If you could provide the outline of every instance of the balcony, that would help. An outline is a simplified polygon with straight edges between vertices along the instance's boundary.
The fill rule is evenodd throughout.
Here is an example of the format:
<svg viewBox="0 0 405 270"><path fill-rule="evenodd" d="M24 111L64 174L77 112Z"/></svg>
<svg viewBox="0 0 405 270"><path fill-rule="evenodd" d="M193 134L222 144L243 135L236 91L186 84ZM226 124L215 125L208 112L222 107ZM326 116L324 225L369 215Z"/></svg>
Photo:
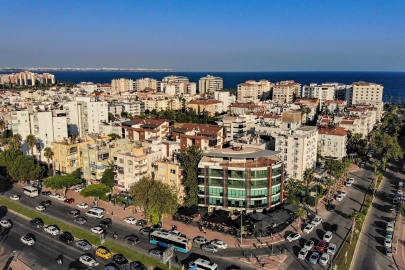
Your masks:
<svg viewBox="0 0 405 270"><path fill-rule="evenodd" d="M135 164L134 167L137 168L141 168L147 166L147 163L142 163L144 164Z"/></svg>

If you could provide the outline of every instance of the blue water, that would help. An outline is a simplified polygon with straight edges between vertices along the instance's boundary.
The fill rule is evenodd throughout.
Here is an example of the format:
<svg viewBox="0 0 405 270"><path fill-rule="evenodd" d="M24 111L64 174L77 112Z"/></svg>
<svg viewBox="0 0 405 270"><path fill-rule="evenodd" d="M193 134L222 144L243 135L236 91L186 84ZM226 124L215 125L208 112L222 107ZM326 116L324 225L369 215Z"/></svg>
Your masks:
<svg viewBox="0 0 405 270"><path fill-rule="evenodd" d="M206 76L208 74L224 78L224 88L236 88L237 84L245 82L247 80L255 80L266 79L272 82L276 82L284 80L293 80L301 84L335 82L346 84L350 84L357 81L362 81L378 83L384 85L384 91L383 95L384 101L388 101L388 97L392 95L395 101L397 97L401 97L401 101L405 101L405 72L167 72L102 72L98 71L94 72L51 71L48 72L55 75L57 81L65 82L70 81L77 83L83 82L104 83L111 83L111 80L117 78L128 78L132 79L145 78L153 78L160 80L164 77L172 74L189 77L190 81L198 83L199 78Z"/></svg>

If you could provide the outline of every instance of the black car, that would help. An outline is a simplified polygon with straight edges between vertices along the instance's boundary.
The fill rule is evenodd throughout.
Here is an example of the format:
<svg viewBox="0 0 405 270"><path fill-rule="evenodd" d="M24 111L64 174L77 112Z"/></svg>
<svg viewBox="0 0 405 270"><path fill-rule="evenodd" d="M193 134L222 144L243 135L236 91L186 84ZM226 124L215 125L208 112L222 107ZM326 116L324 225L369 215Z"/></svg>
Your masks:
<svg viewBox="0 0 405 270"><path fill-rule="evenodd" d="M142 235L149 235L149 233L153 230L149 227L145 227L141 229L140 228L139 233Z"/></svg>
<svg viewBox="0 0 405 270"><path fill-rule="evenodd" d="M103 226L108 227L112 225L112 220L110 218L106 218L102 220L99 225Z"/></svg>
<svg viewBox="0 0 405 270"><path fill-rule="evenodd" d="M129 264L129 262L127 258L125 258L125 256L121 254L115 254L112 259L114 263L119 264L117 265L125 266Z"/></svg>
<svg viewBox="0 0 405 270"><path fill-rule="evenodd" d="M144 264L138 261L134 261L130 263L130 269L133 270L148 270Z"/></svg>
<svg viewBox="0 0 405 270"><path fill-rule="evenodd" d="M44 201L40 202L40 205L44 206L47 207L45 206L50 206L52 202L49 200Z"/></svg>
<svg viewBox="0 0 405 270"><path fill-rule="evenodd" d="M138 220L136 223L137 227L138 226L144 227L147 226L147 222L144 220Z"/></svg>
<svg viewBox="0 0 405 270"><path fill-rule="evenodd" d="M331 229L332 233L336 233L338 229L338 225L337 224L333 224L331 227Z"/></svg>
<svg viewBox="0 0 405 270"><path fill-rule="evenodd" d="M42 219L38 218L35 218L31 220L30 223L31 226L36 228L40 228L44 226L44 221L43 223Z"/></svg>
<svg viewBox="0 0 405 270"><path fill-rule="evenodd" d="M74 237L70 234L72 233L67 232L63 232L60 236L59 234L59 240L61 240L62 241L70 244L71 243L74 241Z"/></svg>
<svg viewBox="0 0 405 270"><path fill-rule="evenodd" d="M330 203L330 204L326 206L327 210L331 212L334 212L336 210L336 206L332 203Z"/></svg>
<svg viewBox="0 0 405 270"><path fill-rule="evenodd" d="M45 196L48 196L52 193L49 191L45 191L41 193L41 194Z"/></svg>
<svg viewBox="0 0 405 270"><path fill-rule="evenodd" d="M74 217L75 218L79 216L80 214L80 210L75 209L71 211L66 214L70 217Z"/></svg>
<svg viewBox="0 0 405 270"><path fill-rule="evenodd" d="M162 228L162 226L160 222L156 224L154 224L151 226L149 227L153 230L157 230Z"/></svg>
<svg viewBox="0 0 405 270"><path fill-rule="evenodd" d="M139 243L139 237L137 235L133 234L129 235L124 238L125 243L129 244L134 245L138 243Z"/></svg>

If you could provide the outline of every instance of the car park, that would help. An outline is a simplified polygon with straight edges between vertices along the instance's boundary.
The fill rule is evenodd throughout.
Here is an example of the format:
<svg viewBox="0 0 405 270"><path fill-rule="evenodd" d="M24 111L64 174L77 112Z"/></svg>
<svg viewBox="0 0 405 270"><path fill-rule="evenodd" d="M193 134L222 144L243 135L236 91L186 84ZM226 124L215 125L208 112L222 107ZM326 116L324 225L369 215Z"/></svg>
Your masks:
<svg viewBox="0 0 405 270"><path fill-rule="evenodd" d="M320 224L321 224L322 220L322 217L318 216L316 216L311 222L312 226L313 224L315 228L317 226Z"/></svg>
<svg viewBox="0 0 405 270"><path fill-rule="evenodd" d="M50 206L52 202L50 201L52 200L48 200L40 202L40 205L45 206L45 207Z"/></svg>
<svg viewBox="0 0 405 270"><path fill-rule="evenodd" d="M112 220L110 218L106 218L100 221L100 225L107 227L113 226L112 225Z"/></svg>
<svg viewBox="0 0 405 270"><path fill-rule="evenodd" d="M314 229L314 225L310 224L306 225L303 231L305 233L309 234Z"/></svg>
<svg viewBox="0 0 405 270"><path fill-rule="evenodd" d="M34 208L39 211L42 211L46 210L46 207L41 205L38 206Z"/></svg>
<svg viewBox="0 0 405 270"><path fill-rule="evenodd" d="M11 198L9 199L14 200L18 200L22 197L19 195L13 195L9 197Z"/></svg>
<svg viewBox="0 0 405 270"><path fill-rule="evenodd" d="M124 217L124 222L130 224L136 224L137 220L133 217L126 217L125 219Z"/></svg>
<svg viewBox="0 0 405 270"><path fill-rule="evenodd" d="M148 268L142 263L138 261L134 261L130 263L130 269L133 270L148 270Z"/></svg>
<svg viewBox="0 0 405 270"><path fill-rule="evenodd" d="M308 252L309 250L305 248L303 248L299 251L298 256L298 258L302 260L306 260L305 259L308 254Z"/></svg>
<svg viewBox="0 0 405 270"><path fill-rule="evenodd" d="M323 237L323 240L326 242L330 242L331 238L332 240L333 235L332 231L327 231Z"/></svg>
<svg viewBox="0 0 405 270"><path fill-rule="evenodd" d="M8 220L6 219L2 219L0 222L1 227L5 228L9 228L12 227L12 223Z"/></svg>
<svg viewBox="0 0 405 270"><path fill-rule="evenodd" d="M83 202L84 203L79 203L77 206L78 208L85 209L89 207L89 205L87 203Z"/></svg>
<svg viewBox="0 0 405 270"><path fill-rule="evenodd" d="M36 241L35 240L34 236L30 234L29 234L22 236L20 240L21 240L21 242L25 245L30 246L34 245Z"/></svg>
<svg viewBox="0 0 405 270"><path fill-rule="evenodd" d="M159 259L163 259L163 251L157 249L153 249L149 251L149 255L152 257Z"/></svg>
<svg viewBox="0 0 405 270"><path fill-rule="evenodd" d="M139 243L139 237L137 235L133 234L129 235L124 238L125 243L129 244L134 245Z"/></svg>
<svg viewBox="0 0 405 270"><path fill-rule="evenodd" d="M342 201L343 200L343 196L339 194L339 195L336 196L336 200L338 201Z"/></svg>
<svg viewBox="0 0 405 270"><path fill-rule="evenodd" d="M148 234L152 231L150 227L145 227L141 229L140 228L139 233L142 235L150 235Z"/></svg>
<svg viewBox="0 0 405 270"><path fill-rule="evenodd" d="M66 214L70 217L74 217L75 218L79 216L80 214L80 210L75 209L70 211Z"/></svg>
<svg viewBox="0 0 405 270"><path fill-rule="evenodd" d="M306 241L306 243L304 244L304 248L308 250L311 250L314 246L314 241L310 240Z"/></svg>
<svg viewBox="0 0 405 270"><path fill-rule="evenodd" d="M385 238L384 242L384 246L387 247L391 248L392 246L392 239L390 238Z"/></svg>
<svg viewBox="0 0 405 270"><path fill-rule="evenodd" d="M87 219L83 217L78 217L74 219L73 222L73 223L81 225L85 224L87 221Z"/></svg>
<svg viewBox="0 0 405 270"><path fill-rule="evenodd" d="M49 191L45 191L41 193L41 194L45 196L50 196L48 195L53 194Z"/></svg>
<svg viewBox="0 0 405 270"><path fill-rule="evenodd" d="M101 234L104 232L104 228L100 226L94 226L96 227L92 227L90 230L92 233L100 235Z"/></svg>
<svg viewBox="0 0 405 270"><path fill-rule="evenodd" d="M209 243L215 246L220 249L225 249L229 246L226 243L220 240L216 239L213 240Z"/></svg>
<svg viewBox="0 0 405 270"><path fill-rule="evenodd" d="M129 261L128 260L124 255L120 254L115 254L113 257L113 262L121 266L125 266L129 265Z"/></svg>
<svg viewBox="0 0 405 270"><path fill-rule="evenodd" d="M205 251L213 253L218 253L219 249L218 247L212 244L205 244L201 246L201 248L204 252Z"/></svg>
<svg viewBox="0 0 405 270"><path fill-rule="evenodd" d="M95 255L100 257L104 259L110 259L112 257L112 253L106 248L104 247L100 247L96 249Z"/></svg>
<svg viewBox="0 0 405 270"><path fill-rule="evenodd" d="M325 266L326 266L328 262L330 257L328 253L323 253L320 258L319 260L319 264Z"/></svg>
<svg viewBox="0 0 405 270"><path fill-rule="evenodd" d="M337 248L336 244L332 243L329 243L328 245L327 252L328 254L333 256L336 252L336 248Z"/></svg>
<svg viewBox="0 0 405 270"><path fill-rule="evenodd" d="M82 240L78 240L75 244L76 247L84 251L86 251L91 250L92 246L87 240L83 239Z"/></svg>
<svg viewBox="0 0 405 270"><path fill-rule="evenodd" d="M394 222L387 222L386 226L386 230L389 231L393 231L395 226Z"/></svg>
<svg viewBox="0 0 405 270"><path fill-rule="evenodd" d="M63 233L59 235L59 240L60 240L69 244L73 242L74 241L74 237L70 234L72 233L67 232L63 232Z"/></svg>
<svg viewBox="0 0 405 270"><path fill-rule="evenodd" d="M70 199L65 199L64 202L70 204L72 204L75 200L72 198L68 198Z"/></svg>
<svg viewBox="0 0 405 270"><path fill-rule="evenodd" d="M60 229L55 225L50 225L44 228L44 230L45 232L50 234L52 235L56 235L60 234Z"/></svg>
<svg viewBox="0 0 405 270"><path fill-rule="evenodd" d="M137 227L138 226L144 227L147 226L147 222L144 220L138 220L136 223Z"/></svg>
<svg viewBox="0 0 405 270"><path fill-rule="evenodd" d="M38 218L33 218L35 219L30 220L30 225L35 228L40 228L44 226L44 221L43 223L42 219Z"/></svg>
<svg viewBox="0 0 405 270"><path fill-rule="evenodd" d="M194 243L201 244L206 244L208 242L207 239L201 236L198 236L194 238L193 241Z"/></svg>
<svg viewBox="0 0 405 270"><path fill-rule="evenodd" d="M298 233L291 233L291 234L287 236L286 240L289 242L292 242L297 240L301 238L301 235Z"/></svg>
<svg viewBox="0 0 405 270"><path fill-rule="evenodd" d="M320 252L324 252L324 251L326 248L327 243L325 241L321 240L318 244L316 248L316 250Z"/></svg>
<svg viewBox="0 0 405 270"><path fill-rule="evenodd" d="M317 252L313 252L309 259L309 262L313 264L316 264L319 258L320 254Z"/></svg>
<svg viewBox="0 0 405 270"><path fill-rule="evenodd" d="M85 254L80 256L79 261L85 265L91 267L97 266L98 264L95 259L96 258L94 258L89 254Z"/></svg>

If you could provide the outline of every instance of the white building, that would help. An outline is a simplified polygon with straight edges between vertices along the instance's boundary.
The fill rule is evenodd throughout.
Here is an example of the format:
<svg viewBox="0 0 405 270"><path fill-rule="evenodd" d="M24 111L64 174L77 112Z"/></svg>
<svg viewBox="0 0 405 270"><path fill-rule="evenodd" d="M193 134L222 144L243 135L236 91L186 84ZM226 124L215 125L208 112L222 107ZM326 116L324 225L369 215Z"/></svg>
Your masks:
<svg viewBox="0 0 405 270"><path fill-rule="evenodd" d="M208 75L205 77L200 78L199 83L199 92L200 94L213 93L218 90L222 90L223 88L223 80L221 77L217 77L210 75Z"/></svg>
<svg viewBox="0 0 405 270"><path fill-rule="evenodd" d="M119 79L113 79L111 83L111 91L117 93L122 93L130 91L133 91L133 83L134 83L132 79L128 79L123 78Z"/></svg>
<svg viewBox="0 0 405 270"><path fill-rule="evenodd" d="M319 99L320 103L320 107L322 107L324 103L328 100L344 100L345 98L346 85L337 83L324 83L321 85L319 85L315 83L311 83L309 86L307 85L302 86L302 94L301 92L302 97L307 98L315 98Z"/></svg>
<svg viewBox="0 0 405 270"><path fill-rule="evenodd" d="M256 103L261 100L264 100L270 98L271 92L273 88L274 84L275 83L272 83L267 80L264 79L257 82L253 80L249 80L244 83L240 84L238 84L237 89L237 100L239 103L252 102Z"/></svg>
<svg viewBox="0 0 405 270"><path fill-rule="evenodd" d="M87 93L91 93L98 90L98 88L97 84L95 84L91 82L82 82L78 84L77 83L77 87L81 90L85 90Z"/></svg>
<svg viewBox="0 0 405 270"><path fill-rule="evenodd" d="M222 101L223 103L223 107L224 111L228 111L230 105L234 104L236 101L236 97L230 94L230 92L226 91L215 91L214 94L214 99L217 100Z"/></svg>
<svg viewBox="0 0 405 270"><path fill-rule="evenodd" d="M336 127L327 125L323 125L318 127L318 145L320 150L323 157L327 158L331 158L341 160L346 156L347 133L345 129L341 127Z"/></svg>
<svg viewBox="0 0 405 270"><path fill-rule="evenodd" d="M346 94L346 100L350 106L351 105L362 103L380 103L382 102L383 94L383 86L379 84L373 83L369 83L362 81L358 82L354 82L351 87L347 89Z"/></svg>
<svg viewBox="0 0 405 270"><path fill-rule="evenodd" d="M226 135L225 141L232 141L237 138L245 136L247 132L247 122L245 117L224 115L226 116L224 116L220 117L217 122L216 122L218 126L220 126L224 127L224 131Z"/></svg>
<svg viewBox="0 0 405 270"><path fill-rule="evenodd" d="M294 96L299 98L300 94L300 88L301 84L297 83L292 80L287 80L289 81L283 81L275 83L277 84L273 87L273 91L272 100L278 102L285 103L289 103L293 102L294 98Z"/></svg>

